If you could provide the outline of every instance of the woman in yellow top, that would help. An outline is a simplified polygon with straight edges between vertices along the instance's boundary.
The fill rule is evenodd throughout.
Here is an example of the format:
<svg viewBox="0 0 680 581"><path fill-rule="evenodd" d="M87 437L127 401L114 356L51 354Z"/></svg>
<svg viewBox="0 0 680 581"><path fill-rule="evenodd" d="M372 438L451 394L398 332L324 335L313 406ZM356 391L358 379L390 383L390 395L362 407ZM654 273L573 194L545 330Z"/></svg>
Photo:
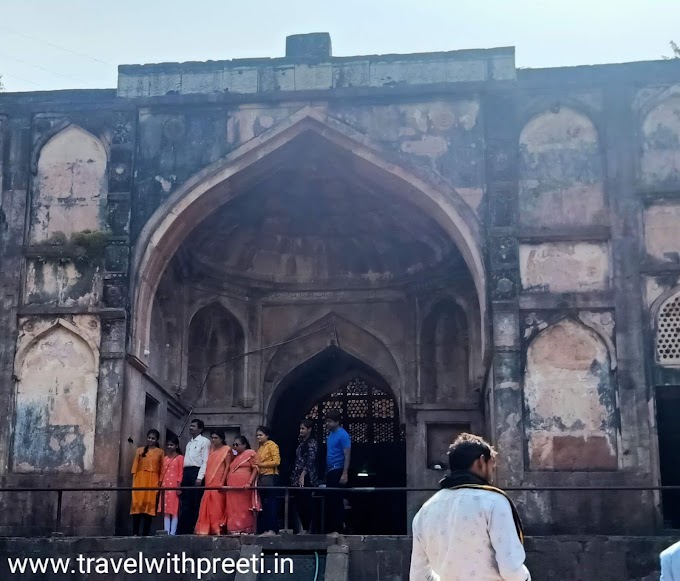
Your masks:
<svg viewBox="0 0 680 581"><path fill-rule="evenodd" d="M259 446L257 452L259 473L258 488L263 487L278 486L279 467L281 462L279 447L271 438L271 430L264 426L258 426L256 436ZM278 492L261 490L262 509L258 521L258 530L267 536L278 534Z"/></svg>
<svg viewBox="0 0 680 581"><path fill-rule="evenodd" d="M161 471L164 457L164 453L158 446L160 435L157 430L153 429L147 433L147 443L145 447L138 447L131 470L133 477L132 488L160 487ZM132 491L132 500L130 512L133 518L133 536L139 536L140 522L143 522L142 533L146 537L150 531L152 517L156 515L156 503L158 492L153 490Z"/></svg>

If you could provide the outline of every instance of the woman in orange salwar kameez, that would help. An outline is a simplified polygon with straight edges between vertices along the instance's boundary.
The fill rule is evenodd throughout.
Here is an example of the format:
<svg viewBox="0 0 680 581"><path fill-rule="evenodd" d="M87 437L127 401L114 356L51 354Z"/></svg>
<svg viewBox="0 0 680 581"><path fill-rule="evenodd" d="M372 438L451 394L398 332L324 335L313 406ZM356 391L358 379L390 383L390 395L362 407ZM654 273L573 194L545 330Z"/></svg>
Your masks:
<svg viewBox="0 0 680 581"><path fill-rule="evenodd" d="M258 473L256 452L251 449L248 440L243 436L238 436L234 442L234 449L238 455L233 459L227 475L226 483L228 487L237 487L246 489L242 491L228 490L227 496L225 522L228 532L234 534L251 534L255 532L256 514L261 508L258 492L252 488L256 486Z"/></svg>
<svg viewBox="0 0 680 581"><path fill-rule="evenodd" d="M227 471L233 457L232 449L225 444L225 434L219 430L212 430L211 435L212 446L208 457L204 482L206 488L215 487L220 487L225 485ZM195 529L195 533L201 535L219 535L221 526L224 522L225 504L226 504L225 491L221 490L206 490L203 495L200 507L198 520Z"/></svg>
<svg viewBox="0 0 680 581"><path fill-rule="evenodd" d="M166 441L167 454L164 459L160 479L162 488L175 488L180 486L183 476L183 469L184 459L180 447L179 439L175 436L170 436ZM173 490L160 492L158 506L158 511L164 513L164 529L170 535L176 535L178 521L179 507L179 491Z"/></svg>
<svg viewBox="0 0 680 581"><path fill-rule="evenodd" d="M133 476L132 488L150 488L159 486L161 469L163 461L164 453L158 446L160 435L157 430L153 429L147 433L147 446L138 448L130 471ZM133 518L133 535L138 536L141 521L143 525L142 534L147 537L150 531L152 517L156 515L157 490L143 490L133 491L130 513Z"/></svg>

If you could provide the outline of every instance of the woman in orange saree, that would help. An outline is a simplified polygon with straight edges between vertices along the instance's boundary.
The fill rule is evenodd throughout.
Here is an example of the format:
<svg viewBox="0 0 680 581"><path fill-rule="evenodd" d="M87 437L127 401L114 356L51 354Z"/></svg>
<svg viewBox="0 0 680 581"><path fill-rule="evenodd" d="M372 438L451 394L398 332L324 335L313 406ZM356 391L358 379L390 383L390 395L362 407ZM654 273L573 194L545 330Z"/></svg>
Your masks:
<svg viewBox="0 0 680 581"><path fill-rule="evenodd" d="M240 436L235 439L233 446L238 455L233 459L227 474L226 483L228 487L236 487L243 488L243 491L229 490L227 494L225 521L228 532L232 534L251 534L255 533L256 514L261 508L259 496L254 488L257 483L258 470L257 465L257 453L250 448L250 444L245 436Z"/></svg>
<svg viewBox="0 0 680 581"><path fill-rule="evenodd" d="M205 487L219 487L224 486L227 472L233 457L232 449L225 444L225 434L219 430L212 430L211 435L212 444L206 467L205 480ZM203 495L200 507L198 520L194 532L199 535L219 535L221 526L224 522L225 504L225 490L206 490Z"/></svg>

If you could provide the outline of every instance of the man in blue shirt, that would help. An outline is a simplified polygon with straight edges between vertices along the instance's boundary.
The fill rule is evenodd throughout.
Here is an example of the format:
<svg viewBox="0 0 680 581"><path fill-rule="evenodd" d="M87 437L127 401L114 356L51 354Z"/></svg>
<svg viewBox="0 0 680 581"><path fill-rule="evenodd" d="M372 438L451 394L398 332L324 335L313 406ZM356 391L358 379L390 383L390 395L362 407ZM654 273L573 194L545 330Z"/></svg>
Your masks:
<svg viewBox="0 0 680 581"><path fill-rule="evenodd" d="M661 565L661 574L660 581L680 581L680 543L679 541L662 552L660 557Z"/></svg>
<svg viewBox="0 0 680 581"><path fill-rule="evenodd" d="M351 440L349 434L340 426L341 414L336 410L331 410L326 414L325 423L329 430L327 441L326 470L326 487L335 488L345 486L348 481L348 475L351 453ZM326 533L337 532L342 533L344 520L344 501L341 493L329 494L326 503Z"/></svg>

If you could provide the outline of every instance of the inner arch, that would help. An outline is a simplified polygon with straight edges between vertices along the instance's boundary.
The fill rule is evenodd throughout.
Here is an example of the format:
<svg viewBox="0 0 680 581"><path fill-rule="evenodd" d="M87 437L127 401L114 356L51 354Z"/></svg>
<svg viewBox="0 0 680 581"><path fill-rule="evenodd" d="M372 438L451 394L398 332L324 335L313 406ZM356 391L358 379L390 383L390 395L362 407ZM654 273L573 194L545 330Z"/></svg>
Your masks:
<svg viewBox="0 0 680 581"><path fill-rule="evenodd" d="M300 420L309 419L314 423L312 436L319 444L323 455L327 433L324 427L324 419L327 409L335 409L341 412L343 426L352 437L352 453L349 472L349 487L397 487L406 485L406 447L404 429L393 390L386 380L371 366L335 346L330 346L294 369L277 386L268 410L268 416L284 460L281 470L282 478L287 482L291 467L290 460L294 457ZM350 510L346 512L346 530L358 534L405 534L406 510L404 493L395 492L382 495L379 506L371 496L353 495L349 500ZM318 466L323 470L323 457Z"/></svg>

